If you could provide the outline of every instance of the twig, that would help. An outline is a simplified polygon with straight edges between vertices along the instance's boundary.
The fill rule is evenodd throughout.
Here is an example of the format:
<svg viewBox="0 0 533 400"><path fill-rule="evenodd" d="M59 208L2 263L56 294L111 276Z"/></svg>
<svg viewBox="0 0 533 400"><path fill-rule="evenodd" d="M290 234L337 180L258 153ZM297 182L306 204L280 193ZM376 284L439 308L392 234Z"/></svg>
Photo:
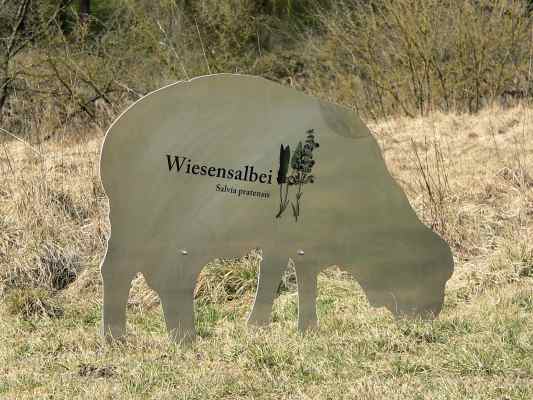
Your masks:
<svg viewBox="0 0 533 400"><path fill-rule="evenodd" d="M282 217L281 216L287 207L289 202L288 197L289 188L289 184L285 182L285 194L283 198L283 184L279 184L280 190L280 207L279 211L276 216L276 218Z"/></svg>
<svg viewBox="0 0 533 400"><path fill-rule="evenodd" d="M198 34L204 57L208 70L209 74L212 74L209 63L207 58L205 49L201 35L199 29L198 24L195 17L195 23Z"/></svg>
<svg viewBox="0 0 533 400"><path fill-rule="evenodd" d="M114 80L115 84L116 84L124 89L129 92L134 94L135 95L139 98L140 98L144 97L144 94L138 92L133 89L122 83L117 80Z"/></svg>
<svg viewBox="0 0 533 400"><path fill-rule="evenodd" d="M298 185L298 191L296 194L296 206L293 205L293 214L297 223L300 211L300 199L303 195L302 190L302 186L304 183L305 178L305 174L302 174L298 173L299 184Z"/></svg>
<svg viewBox="0 0 533 400"><path fill-rule="evenodd" d="M65 81L61 76L56 66L50 57L48 57L47 60L48 63L52 68L58 81L60 82L67 91L72 98L75 99L78 104L93 120L95 119L95 115L89 110L85 104L81 103L78 96L77 97L72 89Z"/></svg>
<svg viewBox="0 0 533 400"><path fill-rule="evenodd" d="M41 157L43 157L44 156L26 141L8 131L3 128L0 127L0 131L8 135L18 141L24 144L30 148L33 152Z"/></svg>
<svg viewBox="0 0 533 400"><path fill-rule="evenodd" d="M14 170L12 166L12 165L7 148L4 142L3 145L3 146L6 157L8 164L9 168L11 171L12 175L14 175Z"/></svg>
<svg viewBox="0 0 533 400"><path fill-rule="evenodd" d="M16 16L16 22L14 26L11 34L7 42L6 51L7 59L11 58L14 54L13 49L15 44L16 38L23 24L27 12L28 6L30 2L29 0L24 0L26 1L21 2L17 11Z"/></svg>
<svg viewBox="0 0 533 400"><path fill-rule="evenodd" d="M174 56L179 63L186 78L187 79L189 80L190 78L188 73L182 60L179 56L173 44L170 40L167 33L158 20L157 24L160 30L164 35L165 37L166 45L169 46L172 51L174 55Z"/></svg>

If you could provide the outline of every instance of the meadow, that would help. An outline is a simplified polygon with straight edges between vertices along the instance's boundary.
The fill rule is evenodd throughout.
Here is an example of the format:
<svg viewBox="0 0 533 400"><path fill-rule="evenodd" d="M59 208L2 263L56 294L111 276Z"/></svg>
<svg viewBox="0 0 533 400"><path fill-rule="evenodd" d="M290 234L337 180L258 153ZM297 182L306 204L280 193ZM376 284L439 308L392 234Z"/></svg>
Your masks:
<svg viewBox="0 0 533 400"><path fill-rule="evenodd" d="M204 268L196 289L196 322L200 337L193 346L184 348L169 343L158 299L139 276L134 282L128 307L128 335L125 341L106 344L99 335L102 295L99 268L109 230L106 198L98 178L98 159L102 136L94 132L86 142L55 141L37 146L16 142L3 145L1 198L1 280L4 291L0 323L0 398L196 398L371 399L375 398L466 399L530 399L533 394L533 224L533 179L528 173L532 167L533 145L528 135L533 121L530 107L524 105L503 109L487 109L474 116L439 112L423 118L396 117L370 124L390 170L407 194L420 219L440 233L452 247L455 257L455 272L447 286L444 312L434 322L405 320L395 321L387 310L371 308L356 281L335 266L320 275L318 305L320 328L303 336L296 331L297 307L294 275L289 268L281 285L271 327L260 329L246 327L245 321L253 300L259 256L253 252L238 260L217 261Z"/></svg>

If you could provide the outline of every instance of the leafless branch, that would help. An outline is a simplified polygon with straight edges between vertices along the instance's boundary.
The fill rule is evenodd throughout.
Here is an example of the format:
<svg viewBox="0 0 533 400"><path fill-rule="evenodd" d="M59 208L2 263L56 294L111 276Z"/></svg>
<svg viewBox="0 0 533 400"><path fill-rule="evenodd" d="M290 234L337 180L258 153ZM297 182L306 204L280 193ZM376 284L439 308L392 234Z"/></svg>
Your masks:
<svg viewBox="0 0 533 400"><path fill-rule="evenodd" d="M0 131L6 134L16 140L24 144L31 149L31 151L38 155L42 157L42 154L38 151L26 141L19 137L6 130L5 129L0 127Z"/></svg>

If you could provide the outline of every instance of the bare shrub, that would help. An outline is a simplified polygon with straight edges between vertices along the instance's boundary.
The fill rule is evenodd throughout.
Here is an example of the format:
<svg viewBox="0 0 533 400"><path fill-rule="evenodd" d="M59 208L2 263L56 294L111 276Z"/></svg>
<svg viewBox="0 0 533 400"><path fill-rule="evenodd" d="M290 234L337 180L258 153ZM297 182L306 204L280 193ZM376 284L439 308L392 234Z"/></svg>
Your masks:
<svg viewBox="0 0 533 400"><path fill-rule="evenodd" d="M423 194L423 212L428 214L426 218L429 221L431 228L445 236L448 228L447 223L447 210L450 191L448 181L447 162L444 156L439 142L435 140L428 143L426 136L423 145L417 145L415 141L411 140L416 168L416 181L418 185L418 192Z"/></svg>
<svg viewBox="0 0 533 400"><path fill-rule="evenodd" d="M24 0L0 8L0 23L4 47L0 49L0 117L5 127L19 136L31 136L36 141L48 140L61 133L85 132L86 126L97 126L102 132L125 106L165 84L209 73L236 72L260 75L351 106L366 115L376 118L393 114L424 115L434 110L478 112L485 105L500 101L510 104L531 97L528 77L531 42L529 8L524 0L438 1L399 0L341 1L272 1L232 0L131 2L127 0L95 1L92 16L82 22L68 0L59 2Z"/></svg>
<svg viewBox="0 0 533 400"><path fill-rule="evenodd" d="M339 1L331 11L319 11L322 25L327 34L317 48L329 62L336 84L353 93L349 101L370 116L379 117L395 113L411 116L424 115L433 110L477 112L485 105L505 97L507 102L514 92L523 98L531 94L527 82L530 54L529 50L531 21L526 2L521 0L439 1L400 0L396 1L373 0L362 2Z"/></svg>
<svg viewBox="0 0 533 400"><path fill-rule="evenodd" d="M109 2L95 2L95 11L88 20L80 21L68 0L55 7L45 2L23 0L32 9L17 18L26 26L31 23L39 34L27 40L24 29L15 23L7 32L24 45L15 56L9 47L5 49L9 62L9 77L1 75L4 64L0 62L0 81L10 85L0 85L0 99L6 106L0 110L5 126L20 136L29 136L30 131L35 141L48 140L68 127L83 133L85 126L95 125L104 130L124 107L149 92L169 83L205 74L221 72L245 72L263 75L269 72L271 62L258 63L258 59L297 40L298 36L290 21L303 12L303 7L281 2L256 2L251 0L186 2L180 1L133 2L125 0ZM14 7L0 8L0 21L16 19L18 8Z"/></svg>

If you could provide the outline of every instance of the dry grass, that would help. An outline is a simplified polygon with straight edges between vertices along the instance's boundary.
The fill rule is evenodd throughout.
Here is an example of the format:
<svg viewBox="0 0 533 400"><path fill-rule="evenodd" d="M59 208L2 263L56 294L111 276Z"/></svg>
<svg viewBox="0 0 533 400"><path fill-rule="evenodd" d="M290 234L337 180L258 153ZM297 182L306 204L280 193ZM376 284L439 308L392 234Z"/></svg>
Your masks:
<svg viewBox="0 0 533 400"><path fill-rule="evenodd" d="M98 268L108 233L107 202L97 178L97 158L101 137L78 143L48 142L36 148L40 156L19 142L0 145L0 284L3 302L0 308L0 398L145 398L222 399L237 398L338 399L411 398L430 399L533 399L533 172L532 109L526 106L504 109L488 109L475 116L433 113L422 119L391 119L372 126L389 167L424 222L438 230L453 247L457 270L447 286L445 308L437 322L403 321L396 323L386 311L371 309L357 284L336 269L320 275L318 307L321 326L318 332L302 337L296 331L296 297L290 273L275 307L274 322L268 329L247 329L244 322L254 296L257 253L240 260L215 262L205 269L197 289L197 324L200 336L194 347L185 350L168 343L157 297L146 286L141 276L134 281L129 308L129 335L126 343L105 345L98 334L101 308L101 284Z"/></svg>

